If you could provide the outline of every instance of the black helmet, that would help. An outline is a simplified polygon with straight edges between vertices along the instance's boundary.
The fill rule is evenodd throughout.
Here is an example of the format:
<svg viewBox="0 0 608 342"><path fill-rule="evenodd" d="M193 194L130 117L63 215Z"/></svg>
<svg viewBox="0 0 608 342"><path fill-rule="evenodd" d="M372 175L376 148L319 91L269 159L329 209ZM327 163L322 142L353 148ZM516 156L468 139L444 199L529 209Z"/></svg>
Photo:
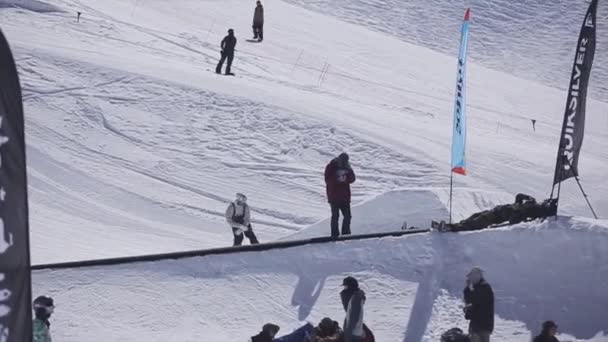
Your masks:
<svg viewBox="0 0 608 342"><path fill-rule="evenodd" d="M358 281L353 277L351 276L347 276L349 277L344 278L342 285L348 288L349 289L358 289L359 287Z"/></svg>
<svg viewBox="0 0 608 342"><path fill-rule="evenodd" d="M268 323L263 326L262 331L265 332L274 337L278 332L280 329L281 328L277 325L270 323Z"/></svg>
<svg viewBox="0 0 608 342"><path fill-rule="evenodd" d="M233 35L234 34L234 30L232 28L228 30L228 34Z"/></svg>
<svg viewBox="0 0 608 342"><path fill-rule="evenodd" d="M556 328L558 327L556 323L553 321L547 321L542 324L542 328L543 332L547 331L552 328Z"/></svg>
<svg viewBox="0 0 608 342"><path fill-rule="evenodd" d="M47 296L38 296L33 302L33 308L35 312L37 317L47 318L53 313L54 307L54 302L52 298Z"/></svg>

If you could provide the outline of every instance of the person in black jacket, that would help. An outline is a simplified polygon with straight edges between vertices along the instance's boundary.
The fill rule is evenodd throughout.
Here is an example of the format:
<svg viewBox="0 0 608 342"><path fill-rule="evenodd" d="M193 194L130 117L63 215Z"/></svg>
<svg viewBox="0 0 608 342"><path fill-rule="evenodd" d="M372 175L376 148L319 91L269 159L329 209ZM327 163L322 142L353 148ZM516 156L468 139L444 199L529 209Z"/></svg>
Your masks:
<svg viewBox="0 0 608 342"><path fill-rule="evenodd" d="M534 342L559 342L559 341L555 336L557 333L558 326L552 321L545 321L542 326L542 330L541 334L536 337L533 341Z"/></svg>
<svg viewBox="0 0 608 342"><path fill-rule="evenodd" d="M264 9L261 3L261 1L257 1L255 11L254 9L253 28L253 32L254 36L253 39L257 39L260 43L263 39L264 14Z"/></svg>
<svg viewBox="0 0 608 342"><path fill-rule="evenodd" d="M227 64L225 74L228 75L235 75L231 72L231 68L234 57L235 47L237 43L237 39L234 35L234 30L229 28L228 34L221 42L221 58L216 68L216 73L221 74L221 70L224 63L227 59Z"/></svg>
<svg viewBox="0 0 608 342"><path fill-rule="evenodd" d="M263 326L262 330L258 335L251 337L251 342L272 342L274 338L280 329L280 327L279 326L274 324L268 323Z"/></svg>
<svg viewBox="0 0 608 342"><path fill-rule="evenodd" d="M475 267L467 274L467 285L464 290L464 296L465 306L464 310L466 319L470 321L469 328L469 335L471 342L489 342L494 328L494 296L492 288L483 277L483 272L480 267Z"/></svg>

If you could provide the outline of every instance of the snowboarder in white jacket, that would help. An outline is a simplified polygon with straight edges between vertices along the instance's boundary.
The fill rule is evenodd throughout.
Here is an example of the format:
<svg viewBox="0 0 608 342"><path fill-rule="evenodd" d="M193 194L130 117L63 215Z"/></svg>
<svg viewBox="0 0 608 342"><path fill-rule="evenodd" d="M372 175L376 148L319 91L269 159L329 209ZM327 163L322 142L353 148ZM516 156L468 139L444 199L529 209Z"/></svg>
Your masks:
<svg viewBox="0 0 608 342"><path fill-rule="evenodd" d="M227 222L233 230L234 240L233 246L239 246L243 243L244 236L248 238L251 244L257 244L259 243L252 229L250 217L250 210L247 204L247 197L241 193L237 193L235 201L229 204L228 208L226 209L225 216Z"/></svg>

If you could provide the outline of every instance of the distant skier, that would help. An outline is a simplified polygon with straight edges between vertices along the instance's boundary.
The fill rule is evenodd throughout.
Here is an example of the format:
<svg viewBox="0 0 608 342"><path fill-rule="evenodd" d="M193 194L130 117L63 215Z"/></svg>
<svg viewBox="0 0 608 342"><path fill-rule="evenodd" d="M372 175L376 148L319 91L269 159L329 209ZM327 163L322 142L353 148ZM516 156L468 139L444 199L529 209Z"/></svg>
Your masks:
<svg viewBox="0 0 608 342"><path fill-rule="evenodd" d="M542 333L534 338L533 342L559 342L559 341L555 336L557 333L558 326L552 321L545 321L542 326Z"/></svg>
<svg viewBox="0 0 608 342"><path fill-rule="evenodd" d="M355 174L349 162L349 155L346 153L342 153L328 164L325 169L325 179L328 201L331 208L331 237L337 237L341 234L338 227L340 213L341 211L343 216L342 229L342 235L350 235L351 231L350 227L351 221L351 193L350 184L354 183L356 179Z"/></svg>
<svg viewBox="0 0 608 342"><path fill-rule="evenodd" d="M253 40L257 39L260 43L263 39L264 14L264 9L261 3L261 1L257 1L255 11L254 9L253 26L253 35L254 33Z"/></svg>
<svg viewBox="0 0 608 342"><path fill-rule="evenodd" d="M340 294L341 299L346 315L344 323L344 342L373 342L374 338L372 333L363 322L364 316L364 306L366 299L364 291L359 288L358 282L354 277L348 276L343 281L344 290Z"/></svg>
<svg viewBox="0 0 608 342"><path fill-rule="evenodd" d="M474 214L466 219L454 224L446 224L444 221L440 222L432 221L431 226L442 231L450 231L454 232L463 231L478 230L490 227L490 226L507 222L510 224L515 224L540 218L545 218L555 216L557 212L557 199L548 199L538 204L533 197L523 194L518 194L515 199L515 203L511 204L497 206L493 209L484 211Z"/></svg>
<svg viewBox="0 0 608 342"><path fill-rule="evenodd" d="M33 302L33 307L35 318L32 325L33 331L33 342L51 342L50 325L49 319L54 310L54 303L52 297L42 296L38 296Z"/></svg>
<svg viewBox="0 0 608 342"><path fill-rule="evenodd" d="M280 329L280 327L279 326L274 324L268 323L263 326L262 330L258 335L251 337L251 342L272 342L274 338Z"/></svg>
<svg viewBox="0 0 608 342"><path fill-rule="evenodd" d="M257 244L259 243L255 234L253 231L250 219L250 210L247 204L247 197L241 193L237 193L235 201L231 203L226 210L225 215L226 220L232 229L234 237L234 242L233 246L241 246L244 236L248 238L251 244Z"/></svg>
<svg viewBox="0 0 608 342"><path fill-rule="evenodd" d="M471 342L489 342L494 328L494 296L492 288L488 282L484 279L482 269L478 267L473 267L467 275L466 286L464 290L464 295L465 309L464 307L465 318L470 321L469 328L469 336Z"/></svg>
<svg viewBox="0 0 608 342"><path fill-rule="evenodd" d="M224 37L221 43L221 58L216 68L216 73L221 75L222 66L227 59L227 64L225 72L226 75L235 75L231 72L231 68L234 57L235 47L237 43L237 39L234 35L234 29L228 29L228 35Z"/></svg>

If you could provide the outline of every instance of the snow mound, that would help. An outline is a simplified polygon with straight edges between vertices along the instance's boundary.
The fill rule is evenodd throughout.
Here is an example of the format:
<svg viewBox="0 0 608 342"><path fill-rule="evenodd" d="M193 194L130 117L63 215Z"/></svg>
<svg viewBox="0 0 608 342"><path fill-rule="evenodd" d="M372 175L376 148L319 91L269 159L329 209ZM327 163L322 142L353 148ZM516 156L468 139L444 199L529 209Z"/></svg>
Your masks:
<svg viewBox="0 0 608 342"><path fill-rule="evenodd" d="M193 258L107 267L37 271L33 273L34 293L46 293L55 297L58 305L53 322L54 337L62 341L105 341L109 340L140 341L244 341L267 322L277 322L285 333L306 321L317 322L326 315L341 321L343 314L338 294L344 275L356 275L367 294L366 321L375 332L379 341L434 342L444 330L453 326L467 327L461 313L461 294L465 272L474 264L486 269L486 278L493 285L496 297L496 331L493 341L528 342L544 319L555 319L560 326L560 330L581 340L607 341L605 318L608 314L608 222L563 218L542 223L527 223L510 228L459 234L430 233L410 236L303 246L286 249Z"/></svg>
<svg viewBox="0 0 608 342"><path fill-rule="evenodd" d="M55 6L41 1L33 0L0 0L0 8L16 8L28 10L33 12L42 13L58 12L62 12L62 10Z"/></svg>
<svg viewBox="0 0 608 342"><path fill-rule="evenodd" d="M382 194L351 208L353 218L351 230L353 234L363 234L398 231L406 222L408 227L429 228L432 220L449 220L449 189L437 188L413 188L392 191ZM510 194L499 192L492 192L468 189L454 189L453 220L460 220L478 211L488 209L500 204L511 203L514 199ZM329 235L330 219L328 218L287 237L284 239L303 239Z"/></svg>

